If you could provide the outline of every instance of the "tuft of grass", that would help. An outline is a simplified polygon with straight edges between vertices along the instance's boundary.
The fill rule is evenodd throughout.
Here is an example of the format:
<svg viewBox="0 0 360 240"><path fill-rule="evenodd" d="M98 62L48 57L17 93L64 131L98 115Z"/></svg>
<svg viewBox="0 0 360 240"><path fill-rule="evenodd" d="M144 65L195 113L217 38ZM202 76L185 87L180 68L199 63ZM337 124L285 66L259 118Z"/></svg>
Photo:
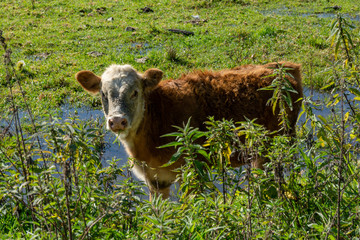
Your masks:
<svg viewBox="0 0 360 240"><path fill-rule="evenodd" d="M168 47L166 51L166 55L167 59L171 61L175 61L178 60L178 55L176 49L172 47Z"/></svg>

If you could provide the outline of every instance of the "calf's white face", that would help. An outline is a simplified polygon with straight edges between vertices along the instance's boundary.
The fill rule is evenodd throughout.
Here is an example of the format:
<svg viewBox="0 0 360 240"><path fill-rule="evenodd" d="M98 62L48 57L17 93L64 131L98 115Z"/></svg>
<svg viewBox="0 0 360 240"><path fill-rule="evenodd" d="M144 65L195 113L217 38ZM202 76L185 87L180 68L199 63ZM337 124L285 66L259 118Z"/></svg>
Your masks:
<svg viewBox="0 0 360 240"><path fill-rule="evenodd" d="M143 116L144 108L144 101L141 83L141 77L130 65L121 66L117 65L113 65L104 72L101 78L101 88L100 92L102 100L103 109L106 119L106 123L107 129L119 134L120 138L125 138L131 129L137 129Z"/></svg>
<svg viewBox="0 0 360 240"><path fill-rule="evenodd" d="M108 130L110 130L119 135L120 139L125 139L132 132L136 132L143 118L145 106L146 96L158 83L162 77L162 71L157 69L149 69L142 75L129 65L112 65L102 74L101 78L89 71L81 71L76 74L76 78L83 88L90 93L100 93L102 100L103 109L106 119L106 125Z"/></svg>

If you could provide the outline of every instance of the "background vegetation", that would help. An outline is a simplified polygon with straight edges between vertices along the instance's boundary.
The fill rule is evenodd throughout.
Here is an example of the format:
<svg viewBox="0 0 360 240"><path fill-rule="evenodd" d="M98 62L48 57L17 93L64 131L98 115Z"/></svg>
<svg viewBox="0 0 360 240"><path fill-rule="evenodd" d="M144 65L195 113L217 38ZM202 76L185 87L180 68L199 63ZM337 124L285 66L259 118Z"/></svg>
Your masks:
<svg viewBox="0 0 360 240"><path fill-rule="evenodd" d="M1 38L3 62L0 67L0 223L0 236L4 239L339 239L358 239L360 235L359 136L360 117L358 102L360 98L359 83L359 1L265 1L259 0L165 1L10 1L0 1ZM179 151L189 161L183 170L183 182L174 201L155 199L151 202L144 200L142 184L133 179L127 166L120 166L117 159L103 159L104 135L102 120L94 119L82 121L75 116L60 120L55 113L58 106L66 104L100 106L99 99L84 93L74 80L74 73L87 68L99 74L111 63L130 63L141 72L153 66L162 69L167 78L174 78L193 69L222 69L250 63L264 63L282 60L302 63L304 83L307 87L326 90L328 98L316 101L310 96L305 97L297 137L281 136L269 139L265 130L251 121L240 123L209 120L207 132L200 132L187 125L174 129ZM271 160L265 171L250 168L232 169L228 166L228 159L232 149L242 151L249 162L260 155ZM284 107L287 101L286 87L279 81L271 86L275 94L272 102ZM216 167L210 168L195 160L198 153L213 161ZM205 136L209 141L203 146L193 143L200 136ZM316 115L317 109L326 106L329 116ZM171 32L167 29L187 30L188 34ZM247 140L240 144L241 136ZM286 113L281 118L286 123Z"/></svg>

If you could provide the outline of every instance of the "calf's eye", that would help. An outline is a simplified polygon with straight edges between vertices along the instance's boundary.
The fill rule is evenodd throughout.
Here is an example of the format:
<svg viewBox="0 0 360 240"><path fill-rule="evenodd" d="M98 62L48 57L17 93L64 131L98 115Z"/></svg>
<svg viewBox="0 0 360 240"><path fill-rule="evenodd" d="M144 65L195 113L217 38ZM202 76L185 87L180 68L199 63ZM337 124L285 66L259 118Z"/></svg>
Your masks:
<svg viewBox="0 0 360 240"><path fill-rule="evenodd" d="M136 90L132 93L131 98L136 98L138 95L138 91Z"/></svg>
<svg viewBox="0 0 360 240"><path fill-rule="evenodd" d="M101 95L104 100L107 100L107 98L105 94L103 93L105 92L101 92Z"/></svg>

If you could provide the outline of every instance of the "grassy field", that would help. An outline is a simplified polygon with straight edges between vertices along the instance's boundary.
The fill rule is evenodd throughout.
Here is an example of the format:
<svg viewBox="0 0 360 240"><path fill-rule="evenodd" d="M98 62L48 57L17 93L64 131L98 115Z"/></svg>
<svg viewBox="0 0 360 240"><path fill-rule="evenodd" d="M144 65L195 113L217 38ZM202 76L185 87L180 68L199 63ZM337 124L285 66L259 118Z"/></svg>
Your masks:
<svg viewBox="0 0 360 240"><path fill-rule="evenodd" d="M329 40L329 25L335 16L334 10L325 8L336 4L326 1L178 1L89 1L4 1L0 2L1 28L11 50L13 62L24 61L25 65L21 74L21 80L30 103L42 103L55 107L67 101L75 103L91 103L95 106L101 104L97 98L92 98L84 93L74 80L74 74L80 70L88 69L100 74L112 63L123 64L130 64L140 71L153 67L163 69L166 78L176 78L182 73L197 69L218 69L229 68L244 64L259 64L273 61L288 60L303 64L304 81L306 85L318 88L326 85L330 76L323 70L331 66L332 55ZM346 17L355 17L359 12L359 1L337 1ZM8 96L5 80L5 70L1 65L0 72L1 96ZM178 29L192 31L195 35L189 36L170 32L166 29ZM2 110L6 105L6 98L0 98ZM149 6L154 12L145 12L140 9ZM333 13L321 18L317 15L321 13ZM146 58L145 63L138 63L136 59ZM358 23L354 32L359 32ZM132 27L134 31L129 31L128 27ZM37 104L33 107L43 106Z"/></svg>
<svg viewBox="0 0 360 240"><path fill-rule="evenodd" d="M359 61L360 1L302 0L275 1L263 0L225 0L97 1L33 0L19 1L1 0L0 5L0 28L2 35L0 53L3 57L0 66L0 206L0 239L360 239L360 107L360 66ZM178 149L189 163L183 167L182 183L174 201L157 198L147 202L142 183L133 179L128 166L118 166L119 159L103 159L104 141L104 125L99 119L79 120L75 113L70 118L58 119L51 113L62 107L72 105L76 108L86 105L99 109L101 103L99 98L85 93L75 80L74 75L81 70L91 70L100 75L109 64L131 64L141 72L153 67L163 70L166 78L175 78L194 69L223 69L245 64L259 64L284 60L301 63L303 67L303 82L306 87L326 90L329 98L314 102L309 96L305 96L302 112L304 122L297 125L297 137L280 136L269 139L265 130L251 122L238 123L209 121L208 131L203 133L208 139L208 147L194 144L198 131L189 127L179 128L177 135L183 147ZM231 169L227 164L230 149L248 153L249 161L260 154L271 160L265 171L247 168ZM205 170L200 168L195 153L205 155L219 167ZM274 83L271 88L280 93L273 102L285 104L287 94L281 86ZM325 107L330 114L326 117L314 114L319 107ZM233 144L240 134L246 135L246 142ZM176 34L168 29L188 31ZM214 186L218 186L227 191L220 191ZM281 120L287 121L284 113Z"/></svg>

